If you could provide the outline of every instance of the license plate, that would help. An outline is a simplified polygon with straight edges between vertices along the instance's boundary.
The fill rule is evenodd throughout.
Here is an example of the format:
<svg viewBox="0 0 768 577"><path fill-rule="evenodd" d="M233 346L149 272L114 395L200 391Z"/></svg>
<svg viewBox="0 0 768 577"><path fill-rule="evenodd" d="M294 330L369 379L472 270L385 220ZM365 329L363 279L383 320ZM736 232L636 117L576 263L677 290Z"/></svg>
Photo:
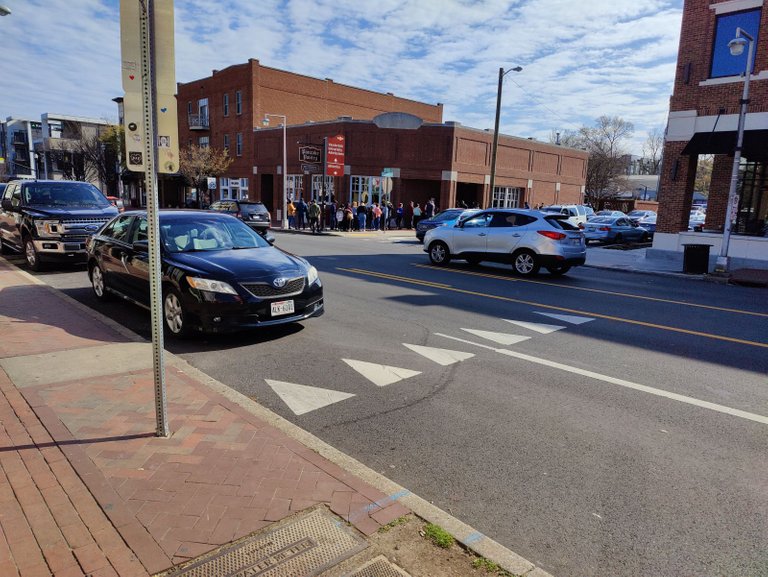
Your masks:
<svg viewBox="0 0 768 577"><path fill-rule="evenodd" d="M579 238L576 238L572 239L572 244L576 245L580 245L581 243L581 239Z"/></svg>
<svg viewBox="0 0 768 577"><path fill-rule="evenodd" d="M294 300L290 300L286 301L275 302L271 303L271 315L276 316L293 313L295 312L294 304Z"/></svg>

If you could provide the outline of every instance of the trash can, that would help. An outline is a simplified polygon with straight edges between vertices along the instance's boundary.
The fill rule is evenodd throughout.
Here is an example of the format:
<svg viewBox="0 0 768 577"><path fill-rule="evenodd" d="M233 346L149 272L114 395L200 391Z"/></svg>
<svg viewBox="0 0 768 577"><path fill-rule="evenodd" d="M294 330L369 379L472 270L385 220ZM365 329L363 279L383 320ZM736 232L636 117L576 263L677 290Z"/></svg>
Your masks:
<svg viewBox="0 0 768 577"><path fill-rule="evenodd" d="M709 253L711 245L707 244L683 244L684 249L683 272L689 274L704 274L709 272Z"/></svg>

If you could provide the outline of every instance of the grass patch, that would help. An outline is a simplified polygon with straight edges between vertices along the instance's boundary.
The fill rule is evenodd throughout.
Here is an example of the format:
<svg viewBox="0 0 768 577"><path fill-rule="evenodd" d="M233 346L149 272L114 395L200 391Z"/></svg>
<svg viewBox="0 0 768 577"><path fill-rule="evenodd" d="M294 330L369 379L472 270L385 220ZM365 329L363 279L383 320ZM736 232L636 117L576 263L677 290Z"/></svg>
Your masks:
<svg viewBox="0 0 768 577"><path fill-rule="evenodd" d="M445 530L437 525L430 523L425 526L424 531L425 536L438 546L446 549L452 546L456 540Z"/></svg>
<svg viewBox="0 0 768 577"><path fill-rule="evenodd" d="M408 522L408 516L403 516L398 518L383 526L379 530L379 532L387 532L392 529L400 525L402 525Z"/></svg>
<svg viewBox="0 0 768 577"><path fill-rule="evenodd" d="M499 577L518 577L499 566L499 565L492 561L483 557L479 557L473 560L472 565L473 568L482 570L488 574L495 575Z"/></svg>

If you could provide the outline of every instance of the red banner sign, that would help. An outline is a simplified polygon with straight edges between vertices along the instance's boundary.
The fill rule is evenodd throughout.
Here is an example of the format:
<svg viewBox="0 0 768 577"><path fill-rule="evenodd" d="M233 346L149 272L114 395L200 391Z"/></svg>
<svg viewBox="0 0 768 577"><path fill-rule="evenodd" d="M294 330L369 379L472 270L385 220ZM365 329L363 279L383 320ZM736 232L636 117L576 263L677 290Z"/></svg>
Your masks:
<svg viewBox="0 0 768 577"><path fill-rule="evenodd" d="M341 134L327 139L326 154L326 175L331 176L343 176L344 172L345 152L345 137Z"/></svg>

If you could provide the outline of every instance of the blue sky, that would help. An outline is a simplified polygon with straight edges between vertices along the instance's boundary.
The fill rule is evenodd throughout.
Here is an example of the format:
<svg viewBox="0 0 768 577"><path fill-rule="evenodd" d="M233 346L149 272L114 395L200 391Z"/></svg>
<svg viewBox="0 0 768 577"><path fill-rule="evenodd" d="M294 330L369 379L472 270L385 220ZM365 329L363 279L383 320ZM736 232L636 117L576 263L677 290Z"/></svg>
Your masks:
<svg viewBox="0 0 768 577"><path fill-rule="evenodd" d="M211 71L254 58L268 66L421 101L444 104L444 120L479 128L493 128L499 67L523 66L523 71L507 73L503 90L501 133L547 140L552 131L573 130L604 115L619 116L635 124L635 137L628 148L638 154L649 130L664 128L674 77L683 0L175 0L176 80L185 82L209 75ZM4 48L0 68L0 116L36 119L45 112L116 120L117 110L112 98L121 96L118 0L0 0L13 14L0 19L0 37Z"/></svg>

